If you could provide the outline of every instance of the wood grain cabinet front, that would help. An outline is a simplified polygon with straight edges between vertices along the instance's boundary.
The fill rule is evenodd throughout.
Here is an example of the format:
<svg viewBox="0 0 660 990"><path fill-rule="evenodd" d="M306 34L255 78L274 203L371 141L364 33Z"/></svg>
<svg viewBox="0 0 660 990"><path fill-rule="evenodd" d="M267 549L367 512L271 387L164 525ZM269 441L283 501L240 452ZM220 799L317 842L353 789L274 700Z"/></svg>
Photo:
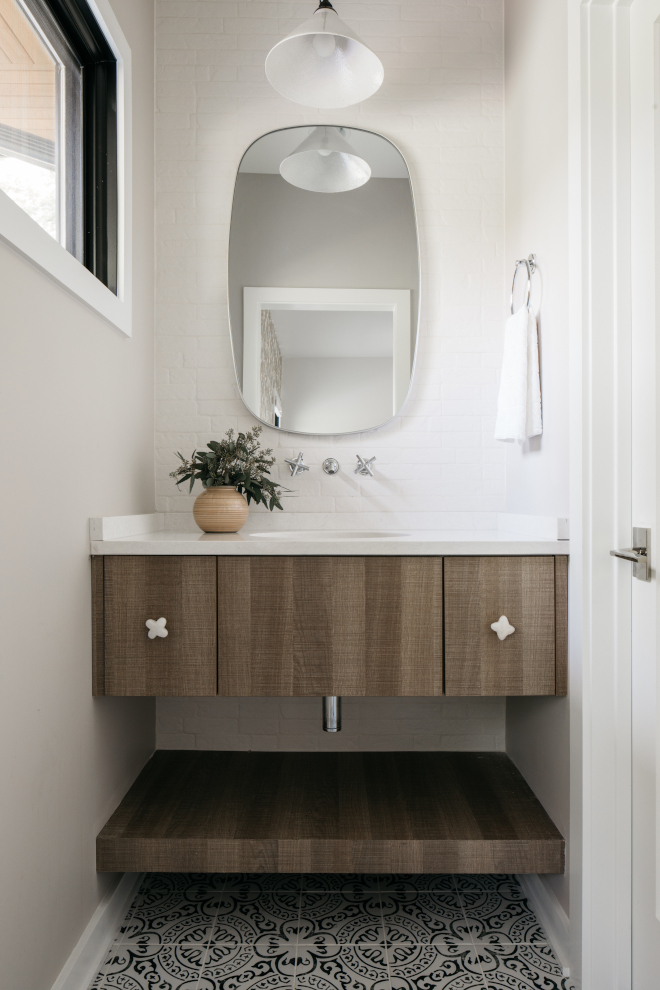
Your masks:
<svg viewBox="0 0 660 990"><path fill-rule="evenodd" d="M566 694L567 557L415 557L247 556L105 556L92 560L94 693L102 695L284 697L336 695L351 696L497 696Z"/></svg>
<svg viewBox="0 0 660 990"><path fill-rule="evenodd" d="M509 696L566 694L566 557L445 557L445 694L458 696Z"/></svg>
<svg viewBox="0 0 660 990"><path fill-rule="evenodd" d="M126 556L107 556L93 560L93 579L96 585L95 604L102 599L102 610L95 616L95 693L110 695L155 696L208 696L217 694L217 596L215 558L180 556L164 557ZM152 619L151 629L145 624Z"/></svg>
<svg viewBox="0 0 660 990"><path fill-rule="evenodd" d="M218 694L233 696L413 696L442 694L442 559L430 557L218 557Z"/></svg>

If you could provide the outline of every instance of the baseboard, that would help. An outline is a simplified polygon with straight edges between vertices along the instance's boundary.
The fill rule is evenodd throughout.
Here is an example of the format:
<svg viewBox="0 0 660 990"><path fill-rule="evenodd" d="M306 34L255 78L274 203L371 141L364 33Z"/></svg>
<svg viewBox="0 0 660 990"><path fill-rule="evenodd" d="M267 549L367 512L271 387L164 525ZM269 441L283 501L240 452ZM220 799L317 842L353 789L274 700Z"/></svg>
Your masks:
<svg viewBox="0 0 660 990"><path fill-rule="evenodd" d="M570 942L569 919L553 891L542 880L537 874L518 875L517 878L530 905L546 933L565 976L570 976L569 950Z"/></svg>
<svg viewBox="0 0 660 990"><path fill-rule="evenodd" d="M143 873L124 873L119 883L100 903L52 987L52 990L87 990L101 966L110 941L126 914L143 878Z"/></svg>

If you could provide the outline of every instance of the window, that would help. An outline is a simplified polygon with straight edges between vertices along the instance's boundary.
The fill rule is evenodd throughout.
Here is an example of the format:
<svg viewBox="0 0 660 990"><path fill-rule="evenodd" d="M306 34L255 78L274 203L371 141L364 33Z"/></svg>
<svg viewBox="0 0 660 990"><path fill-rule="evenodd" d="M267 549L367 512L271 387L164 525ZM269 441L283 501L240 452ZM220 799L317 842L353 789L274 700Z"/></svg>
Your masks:
<svg viewBox="0 0 660 990"><path fill-rule="evenodd" d="M117 61L86 0L0 0L0 188L116 295L117 291L118 248L117 176Z"/></svg>

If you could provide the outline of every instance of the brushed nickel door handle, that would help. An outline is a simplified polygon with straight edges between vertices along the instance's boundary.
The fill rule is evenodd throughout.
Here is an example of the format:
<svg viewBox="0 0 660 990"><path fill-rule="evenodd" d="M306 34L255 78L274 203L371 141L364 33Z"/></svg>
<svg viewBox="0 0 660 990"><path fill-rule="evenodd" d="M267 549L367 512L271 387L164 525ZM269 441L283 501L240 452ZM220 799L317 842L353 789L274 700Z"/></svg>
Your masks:
<svg viewBox="0 0 660 990"><path fill-rule="evenodd" d="M634 527L633 532L633 547L609 551L610 555L633 563L633 576L640 580L651 581L650 543L651 529Z"/></svg>

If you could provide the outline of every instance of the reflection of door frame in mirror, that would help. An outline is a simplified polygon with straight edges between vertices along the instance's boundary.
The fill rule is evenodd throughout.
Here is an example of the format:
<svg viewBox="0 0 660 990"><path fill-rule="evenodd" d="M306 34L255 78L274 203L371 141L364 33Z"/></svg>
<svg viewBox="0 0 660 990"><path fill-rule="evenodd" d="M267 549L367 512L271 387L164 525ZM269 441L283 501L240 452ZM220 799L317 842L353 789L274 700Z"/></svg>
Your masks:
<svg viewBox="0 0 660 990"><path fill-rule="evenodd" d="M412 369L411 338L411 291L407 289L304 288L282 287L243 287L243 372L242 393L243 401L253 414L259 417L261 402L261 313L263 309L280 308L309 310L340 311L393 312L393 416L401 409L409 392Z"/></svg>

